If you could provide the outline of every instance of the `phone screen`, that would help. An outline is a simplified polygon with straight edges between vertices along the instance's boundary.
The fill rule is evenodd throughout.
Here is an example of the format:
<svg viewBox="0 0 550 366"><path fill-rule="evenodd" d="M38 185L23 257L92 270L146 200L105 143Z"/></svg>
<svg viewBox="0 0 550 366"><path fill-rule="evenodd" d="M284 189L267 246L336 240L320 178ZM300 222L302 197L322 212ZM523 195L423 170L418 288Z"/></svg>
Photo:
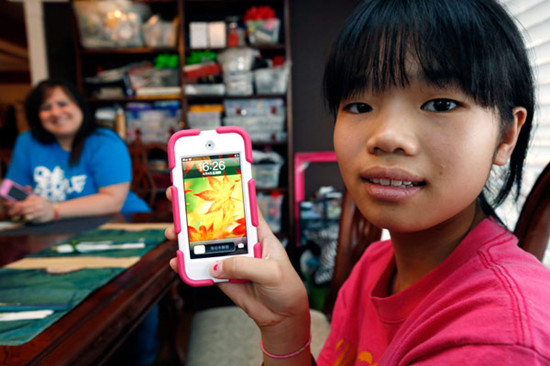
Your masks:
<svg viewBox="0 0 550 366"><path fill-rule="evenodd" d="M240 153L231 154L182 158L183 177L185 194L186 212L191 259L204 258L231 255L246 254L248 251L241 171Z"/></svg>
<svg viewBox="0 0 550 366"><path fill-rule="evenodd" d="M9 188L8 195L18 201L24 200L28 195L28 192L22 190L13 185Z"/></svg>

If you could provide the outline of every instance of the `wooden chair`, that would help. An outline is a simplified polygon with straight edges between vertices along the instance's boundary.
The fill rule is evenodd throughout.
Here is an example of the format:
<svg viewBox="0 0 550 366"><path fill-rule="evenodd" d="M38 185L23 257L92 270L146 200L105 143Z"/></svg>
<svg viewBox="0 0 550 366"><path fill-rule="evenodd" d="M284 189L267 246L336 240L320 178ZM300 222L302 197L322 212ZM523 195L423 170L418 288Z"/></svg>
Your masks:
<svg viewBox="0 0 550 366"><path fill-rule="evenodd" d="M343 195L342 208L339 224L339 232L333 274L330 286L324 302L323 311L330 320L338 291L349 275L353 267L360 258L368 246L381 238L381 229L372 224L361 214L351 196L346 190Z"/></svg>
<svg viewBox="0 0 550 366"><path fill-rule="evenodd" d="M5 176L11 160L12 150L7 148L0 148L0 179L3 179Z"/></svg>
<svg viewBox="0 0 550 366"><path fill-rule="evenodd" d="M520 247L534 255L542 262L544 256L550 235L550 162L539 176L526 199L513 233L518 237Z"/></svg>
<svg viewBox="0 0 550 366"><path fill-rule="evenodd" d="M148 150L141 140L138 138L128 145L129 152L132 162L132 171L133 177L131 186L133 191L145 201L151 209L154 209L157 188L149 169L148 164Z"/></svg>

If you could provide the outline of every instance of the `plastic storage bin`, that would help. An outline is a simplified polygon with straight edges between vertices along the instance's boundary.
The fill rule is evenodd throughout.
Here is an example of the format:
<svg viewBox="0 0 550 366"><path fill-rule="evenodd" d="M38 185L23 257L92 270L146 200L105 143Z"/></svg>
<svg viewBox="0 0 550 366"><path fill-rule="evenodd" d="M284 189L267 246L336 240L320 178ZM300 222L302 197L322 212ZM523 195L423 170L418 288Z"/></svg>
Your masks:
<svg viewBox="0 0 550 366"><path fill-rule="evenodd" d="M184 88L186 95L224 95L226 90L225 85L223 84L185 84Z"/></svg>
<svg viewBox="0 0 550 366"><path fill-rule="evenodd" d="M262 98L258 99L254 98L255 99L228 99L224 100L224 107L226 116L230 117L235 116L267 116L272 115L283 116L286 114L286 110L283 99L279 98Z"/></svg>
<svg viewBox="0 0 550 366"><path fill-rule="evenodd" d="M122 1L103 1L99 2L79 1L73 3L76 12L81 39L81 43L84 48L104 48L127 47L142 47L144 44L143 40L142 27L143 20L148 18L150 14L150 10L148 6L144 4Z"/></svg>
<svg viewBox="0 0 550 366"><path fill-rule="evenodd" d="M255 20L246 21L246 25L248 33L248 37L250 44L254 45L267 44L276 44L279 42L280 20L276 18L271 19Z"/></svg>
<svg viewBox="0 0 550 366"><path fill-rule="evenodd" d="M280 67L260 69L254 70L254 79L256 91L259 94L282 94L286 92L287 88L289 73L289 67L286 65Z"/></svg>
<svg viewBox="0 0 550 366"><path fill-rule="evenodd" d="M237 126L246 130L250 136L252 140L257 142L262 141L271 141L273 136L279 135L283 133L285 117L277 115L271 116L233 116L225 117L223 121L224 125L229 126Z"/></svg>
<svg viewBox="0 0 550 366"><path fill-rule="evenodd" d="M224 81L226 88L227 95L236 96L246 96L253 95L254 91L253 83L254 77L253 73L249 71L239 71L235 72L224 72Z"/></svg>
<svg viewBox="0 0 550 366"><path fill-rule="evenodd" d="M251 48L230 48L223 51L218 54L218 61L222 67L224 82L226 86L227 95L241 96L252 95L254 91L254 76L251 71L254 61L259 54L259 51Z"/></svg>
<svg viewBox="0 0 550 366"><path fill-rule="evenodd" d="M171 135L179 129L180 114L181 114L179 101L164 101L163 102L147 103L127 103L126 108L127 134L127 140L132 141L138 137L144 142L155 142L166 143Z"/></svg>
<svg viewBox="0 0 550 366"><path fill-rule="evenodd" d="M256 188L275 188L278 186L279 180L280 171L283 164L279 163L275 163L271 164L268 163L264 164L253 164L252 169L252 176L256 183Z"/></svg>
<svg viewBox="0 0 550 366"><path fill-rule="evenodd" d="M196 128L204 130L214 129L221 126L221 112L209 111L211 112L187 112L187 122L190 128Z"/></svg>
<svg viewBox="0 0 550 366"><path fill-rule="evenodd" d="M269 226L272 231L276 233L281 231L282 204L284 197L284 195L278 192L274 192L270 194L262 193L258 193L257 198L257 203L258 207Z"/></svg>
<svg viewBox="0 0 550 366"><path fill-rule="evenodd" d="M177 43L177 21L164 21L158 14L151 17L142 27L142 29L145 45L151 47L176 47Z"/></svg>
<svg viewBox="0 0 550 366"><path fill-rule="evenodd" d="M256 150L253 150L253 158L254 162L252 166L252 175L256 182L256 187L261 188L273 188L278 187L280 171L284 161L281 155L273 151L268 152L264 152Z"/></svg>

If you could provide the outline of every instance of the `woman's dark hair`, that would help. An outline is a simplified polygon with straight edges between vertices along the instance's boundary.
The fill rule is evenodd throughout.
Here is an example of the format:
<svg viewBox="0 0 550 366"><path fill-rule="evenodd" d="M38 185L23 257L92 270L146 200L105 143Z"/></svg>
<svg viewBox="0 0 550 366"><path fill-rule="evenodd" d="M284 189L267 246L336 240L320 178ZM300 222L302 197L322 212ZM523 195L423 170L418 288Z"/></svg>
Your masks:
<svg viewBox="0 0 550 366"><path fill-rule="evenodd" d="M69 165L74 166L79 162L85 139L96 130L97 126L96 120L91 114L87 103L84 97L73 84L64 80L49 79L40 82L28 95L25 101L25 108L26 118L30 128L31 133L35 139L44 144L49 144L56 141L55 136L46 130L44 128L39 118L39 113L41 105L50 94L54 88L60 87L67 96L75 103L76 103L82 112L83 118L81 126L77 132L73 141L70 156Z"/></svg>
<svg viewBox="0 0 550 366"><path fill-rule="evenodd" d="M512 109L518 105L527 109L527 116L509 163L509 169L501 169L496 180L504 183L495 189L487 184L479 198L485 213L496 217L494 209L503 202L516 184L516 200L521 186L523 166L532 128L535 103L534 83L527 53L521 34L510 15L495 0L365 0L355 11L345 24L331 51L324 74L324 93L326 105L336 118L340 102L365 90L380 92L391 86L408 86L407 63L412 58L419 64L420 72L427 82L442 86L450 84L457 85L480 105L495 109L500 115L502 132L513 120Z"/></svg>

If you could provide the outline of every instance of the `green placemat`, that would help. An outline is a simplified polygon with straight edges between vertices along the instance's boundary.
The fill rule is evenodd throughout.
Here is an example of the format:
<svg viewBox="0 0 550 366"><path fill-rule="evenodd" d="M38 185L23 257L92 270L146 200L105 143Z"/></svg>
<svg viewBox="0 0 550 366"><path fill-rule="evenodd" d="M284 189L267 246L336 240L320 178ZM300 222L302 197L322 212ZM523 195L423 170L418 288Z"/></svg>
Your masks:
<svg viewBox="0 0 550 366"><path fill-rule="evenodd" d="M159 243L165 240L164 230L154 229L139 231L131 231L107 229L95 229L75 236L66 241L60 242L51 247L36 253L30 255L27 257L45 257L82 256L87 256L124 257L141 256ZM114 244L134 243L141 242L145 244L145 248L122 250L113 250L95 251L83 253L74 252L72 253L59 253L54 249L59 245L70 243L76 244L82 242L101 242L103 241L110 241Z"/></svg>
<svg viewBox="0 0 550 366"><path fill-rule="evenodd" d="M62 309L57 311L43 319L32 320L0 321L0 345L21 345L31 340L42 331L66 314L96 289L104 285L126 268L81 269L77 271L61 274L49 274L39 269L26 270L5 268L0 268L0 303L33 305L45 308L53 304ZM140 241L146 244L145 248L126 250L116 250L96 252L90 254L95 256L118 257L128 257L141 256L164 240L164 230L127 231L121 230L107 230L95 229L71 238L72 242L109 240L115 243L123 243ZM90 253L82 253L61 254L49 248L32 255L32 257L42 257L89 256ZM2 308L0 304L0 312L6 312Z"/></svg>
<svg viewBox="0 0 550 366"><path fill-rule="evenodd" d="M100 216L96 217L92 216L93 217L87 217L64 219L57 221L39 224L28 223L10 229L0 230L0 236L42 235L55 233L56 234L71 234L93 229L113 219L113 216Z"/></svg>
<svg viewBox="0 0 550 366"><path fill-rule="evenodd" d="M28 305L53 304L61 305L66 304L67 310L57 311L43 319L32 320L0 321L0 345L21 345L31 340L42 331L66 314L74 307L88 296L91 292L100 287L125 269L121 268L85 269L70 273L53 275L47 274L41 270L16 270L5 268L0 268L0 298L3 303L19 303Z"/></svg>

